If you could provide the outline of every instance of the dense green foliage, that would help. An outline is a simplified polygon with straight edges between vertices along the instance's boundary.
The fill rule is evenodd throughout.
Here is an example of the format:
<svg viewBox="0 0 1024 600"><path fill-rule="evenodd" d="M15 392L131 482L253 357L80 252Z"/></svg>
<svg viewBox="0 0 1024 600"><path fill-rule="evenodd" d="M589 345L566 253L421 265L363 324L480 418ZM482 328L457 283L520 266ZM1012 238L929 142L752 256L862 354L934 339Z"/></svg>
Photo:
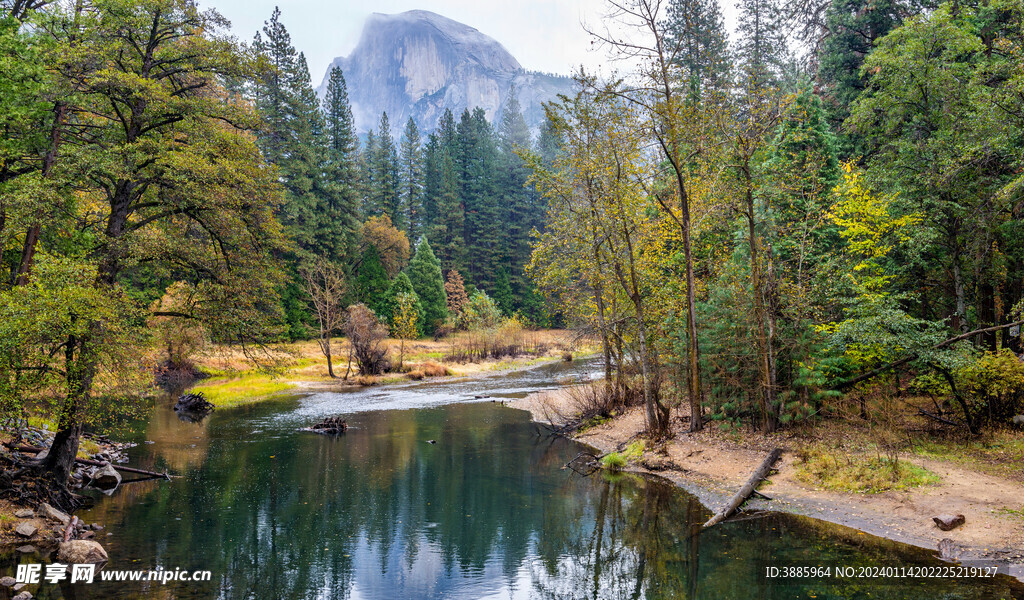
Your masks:
<svg viewBox="0 0 1024 600"><path fill-rule="evenodd" d="M534 182L552 206L530 269L540 285L572 320L600 334L613 400L623 385L649 386L659 379L661 396L690 401L692 423L700 425L700 411L727 425L752 425L769 431L816 415L855 412L870 420L861 401L871 385L907 383L898 371L908 369L913 388L950 401L945 409L970 433L1023 411L1024 386L1010 357L1021 353L1020 326L1024 304L1024 175L1024 11L1016 1L928 6L924 3L835 0L820 13L794 4L789 14L775 0L743 0L729 62L712 61L706 49L726 47L715 1L672 0L664 14L651 13L652 3L621 1L620 24L646 35L646 43L605 40L625 56L643 59L645 68L624 81L601 82L582 72L580 94L550 107L552 129L544 135L560 152L545 150L530 158ZM798 60L786 47L787 23L820 37L809 55ZM650 428L666 426L649 411ZM660 149L657 155L633 150L646 146ZM645 391L649 407L662 400Z"/></svg>

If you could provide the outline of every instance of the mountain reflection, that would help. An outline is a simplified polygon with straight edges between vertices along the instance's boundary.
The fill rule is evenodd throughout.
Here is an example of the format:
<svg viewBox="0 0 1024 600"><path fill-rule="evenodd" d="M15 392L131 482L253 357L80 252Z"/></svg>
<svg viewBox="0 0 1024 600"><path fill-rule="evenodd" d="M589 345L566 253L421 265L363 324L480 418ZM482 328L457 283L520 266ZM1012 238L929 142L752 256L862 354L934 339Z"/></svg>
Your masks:
<svg viewBox="0 0 1024 600"><path fill-rule="evenodd" d="M97 583L39 590L46 598L337 598L394 600L408 598L729 598L856 597L844 583L771 582L763 577L766 564L930 564L928 553L800 518L776 515L725 524L697 535L693 529L710 515L694 498L664 483L631 475L583 478L560 468L580 450L575 443L542 435L523 413L488 403L456 404L435 408L350 414L348 433L335 439L295 431L296 420L280 416L296 413L302 401L293 400L214 414L200 426L179 422L167 408L156 409L148 430L158 441L134 449L133 461L156 467L170 465L186 475L173 481L130 484L96 505L84 519L104 523L113 534L102 540L113 558L107 569L211 569L212 583ZM957 598L983 598L1010 585L1004 579L979 583L939 582L900 590L901 598L934 598L938 589ZM884 592L871 582L856 589Z"/></svg>

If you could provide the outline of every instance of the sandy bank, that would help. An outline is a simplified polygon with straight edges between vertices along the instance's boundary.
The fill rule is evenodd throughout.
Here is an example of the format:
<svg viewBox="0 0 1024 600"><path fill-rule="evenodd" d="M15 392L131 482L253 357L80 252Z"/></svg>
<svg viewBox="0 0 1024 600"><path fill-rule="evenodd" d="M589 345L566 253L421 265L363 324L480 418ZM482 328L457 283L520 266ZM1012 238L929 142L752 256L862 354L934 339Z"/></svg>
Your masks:
<svg viewBox="0 0 1024 600"><path fill-rule="evenodd" d="M960 560L982 559L1006 562L1012 574L1024 581L1024 518L1004 511L1005 507L1019 507L1024 497L1024 487L1015 481L981 473L948 462L911 456L901 458L931 470L942 478L939 484L909 489L871 494L847 493L814 488L796 478L793 440L786 435L745 435L741 443L710 431L690 434L679 428L660 456L647 451L644 458L656 458L660 468L657 473L697 496L708 507L716 510L741 486L770 449L779 445L786 451L777 466L778 472L758 489L773 500L752 500L748 506L804 515L858 529L871 534L934 550L941 539L950 538L964 550ZM643 411L638 407L601 425L590 428L574 438L605 453L620 450L644 429ZM538 422L556 422L572 411L566 390L538 392L509 405L530 412ZM966 525L946 533L936 527L931 517L946 513L966 515ZM636 464L637 471L652 472Z"/></svg>

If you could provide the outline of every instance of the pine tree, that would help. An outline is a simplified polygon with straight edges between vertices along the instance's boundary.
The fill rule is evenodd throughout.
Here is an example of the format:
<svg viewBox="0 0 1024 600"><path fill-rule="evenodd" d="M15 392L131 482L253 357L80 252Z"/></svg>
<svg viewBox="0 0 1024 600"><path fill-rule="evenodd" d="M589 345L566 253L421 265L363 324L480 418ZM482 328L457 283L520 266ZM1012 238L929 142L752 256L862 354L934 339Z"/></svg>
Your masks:
<svg viewBox="0 0 1024 600"><path fill-rule="evenodd" d="M375 246L371 245L366 248L362 256L357 269L356 288L359 301L367 306L377 314L381 314L382 306L385 300L389 282L386 272L381 261L379 252Z"/></svg>
<svg viewBox="0 0 1024 600"><path fill-rule="evenodd" d="M440 262L435 256L426 237L419 242L408 269L409 278L415 291L423 306L423 330L425 334L431 334L447 320L447 302Z"/></svg>
<svg viewBox="0 0 1024 600"><path fill-rule="evenodd" d="M305 57L292 46L290 36L280 20L280 10L275 8L270 20L266 22L261 34L257 33L254 43L255 50L264 60L264 67L254 88L256 106L267 124L258 139L265 158L279 168L286 195L280 218L292 237L298 242L300 250L313 254L329 255L331 225L322 218L326 194L322 160L325 153L324 125L318 102L310 81Z"/></svg>
<svg viewBox="0 0 1024 600"><path fill-rule="evenodd" d="M921 11L919 4L912 0L833 0L825 15L827 30L831 33L822 43L818 59L818 79L824 86L824 95L827 100L826 109L830 123L838 132L842 123L850 115L850 108L866 86L867 76L859 71L865 59L874 49L876 42L901 24L906 17L917 14ZM840 139L843 155L850 155L855 152L860 137L845 132Z"/></svg>
<svg viewBox="0 0 1024 600"><path fill-rule="evenodd" d="M466 248L464 238L465 208L460 195L461 181L457 163L459 148L455 122L451 111L446 109L439 121L437 132L431 134L427 149L426 205L433 209L428 215L429 226L426 231L427 235L436 242L439 257L445 269L454 269L464 270Z"/></svg>
<svg viewBox="0 0 1024 600"><path fill-rule="evenodd" d="M369 167L372 171L372 185L368 201L370 209L366 216L374 216L382 214L388 215L396 228L406 230L405 217L401 205L401 198L399 190L399 165L397 151L392 137L390 123L386 112L382 114L376 137L376 142Z"/></svg>
<svg viewBox="0 0 1024 600"><path fill-rule="evenodd" d="M507 266L509 270L507 274L514 297L513 306L508 309L508 314L521 307L522 294L528 283L524 273L524 266L529 263L532 251L530 243L532 230L543 230L543 219L545 215L539 195L532 186L528 187L529 169L517 153L517 149L528 149L531 144L530 132L521 112L520 106L513 90L504 110L499 134L500 150L500 174L498 178L498 186L502 195L501 208L503 212L502 220L499 262Z"/></svg>
<svg viewBox="0 0 1024 600"><path fill-rule="evenodd" d="M482 109L477 108L471 114L468 109L463 112L457 128L458 148L458 165L461 185L459 195L465 210L464 232L465 254L473 259L464 264L464 273L476 285L486 288L491 287L498 263L501 224L499 218L498 201L494 178L497 168L497 144L494 133Z"/></svg>
<svg viewBox="0 0 1024 600"><path fill-rule="evenodd" d="M379 304L380 310L377 314L382 319L393 325L394 318L399 304L399 297L403 295L412 295L415 299L415 306L417 315L424 315L423 306L417 295L409 278L404 271L397 275L383 295L381 302Z"/></svg>
<svg viewBox="0 0 1024 600"><path fill-rule="evenodd" d="M364 221L370 217L377 216L384 213L379 206L374 205L373 200L375 190L376 174L374 168L374 161L378 151L378 141L374 129L369 129L366 134L366 140L359 158L360 171L362 175L360 179L361 205L360 218Z"/></svg>
<svg viewBox="0 0 1024 600"><path fill-rule="evenodd" d="M554 162L557 155L561 150L564 140L560 129L552 118L552 116L549 112L541 126L536 145L536 151L540 156L544 165L550 168Z"/></svg>
<svg viewBox="0 0 1024 600"><path fill-rule="evenodd" d="M451 269L446 277L445 288L448 312L456 321L468 303L468 295L465 289L463 278L457 270Z"/></svg>
<svg viewBox="0 0 1024 600"><path fill-rule="evenodd" d="M728 55L727 37L723 18L717 0L672 0L668 7L668 19L666 26L668 37L676 46L676 63L683 69L684 79L688 83L691 95L700 98L706 88L714 89L723 87L728 80L730 65Z"/></svg>
<svg viewBox="0 0 1024 600"><path fill-rule="evenodd" d="M508 316L512 315L515 311L515 307L516 301L509 280L508 271L504 268L499 268L494 286L493 298L503 315Z"/></svg>
<svg viewBox="0 0 1024 600"><path fill-rule="evenodd" d="M786 70L789 59L785 33L784 17L777 0L741 0L738 29L739 37L736 47L736 60L740 78L747 81L746 88L757 93L766 88L778 87Z"/></svg>
<svg viewBox="0 0 1024 600"><path fill-rule="evenodd" d="M400 159L401 204L403 208L407 235L410 240L415 240L424 225L423 218L424 175L423 154L420 134L414 120L410 117L406 125L400 144L401 148Z"/></svg>
<svg viewBox="0 0 1024 600"><path fill-rule="evenodd" d="M336 238L336 248L332 256L336 261L346 257L352 258L359 226L359 193L358 144L345 79L340 68L332 67L323 104L328 151L325 170L330 193L329 208Z"/></svg>

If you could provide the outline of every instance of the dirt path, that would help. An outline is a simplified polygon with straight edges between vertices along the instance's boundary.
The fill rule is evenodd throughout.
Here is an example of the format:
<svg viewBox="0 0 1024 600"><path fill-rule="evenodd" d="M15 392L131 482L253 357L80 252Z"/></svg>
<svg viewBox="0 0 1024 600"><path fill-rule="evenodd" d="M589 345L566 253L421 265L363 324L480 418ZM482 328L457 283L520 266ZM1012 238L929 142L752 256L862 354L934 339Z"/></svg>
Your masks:
<svg viewBox="0 0 1024 600"><path fill-rule="evenodd" d="M1024 581L1024 518L998 511L1007 507L1019 507L1024 499L1024 488L1017 482L973 471L968 468L942 461L906 455L903 459L926 468L942 477L939 484L905 490L870 494L847 493L814 488L796 478L794 464L797 460L792 452L786 452L777 464L778 472L759 488L771 501L753 501L753 506L808 516L851 527L875 535L934 550L941 539L950 538L964 550L960 560L995 559L1009 563L1011 573ZM791 451L793 444L784 437L746 436L742 445L705 432L692 435L681 431L665 447L666 455L648 463L659 462L657 473L697 496L710 508L716 509L743 484L768 451L777 445ZM636 408L602 425L590 428L575 439L596 448L603 453L620 450L644 429L643 410ZM509 405L531 412L536 421L557 423L562 415L570 413L568 394L561 390L536 393ZM941 514L965 514L967 523L954 531L944 532L935 527L931 517Z"/></svg>

